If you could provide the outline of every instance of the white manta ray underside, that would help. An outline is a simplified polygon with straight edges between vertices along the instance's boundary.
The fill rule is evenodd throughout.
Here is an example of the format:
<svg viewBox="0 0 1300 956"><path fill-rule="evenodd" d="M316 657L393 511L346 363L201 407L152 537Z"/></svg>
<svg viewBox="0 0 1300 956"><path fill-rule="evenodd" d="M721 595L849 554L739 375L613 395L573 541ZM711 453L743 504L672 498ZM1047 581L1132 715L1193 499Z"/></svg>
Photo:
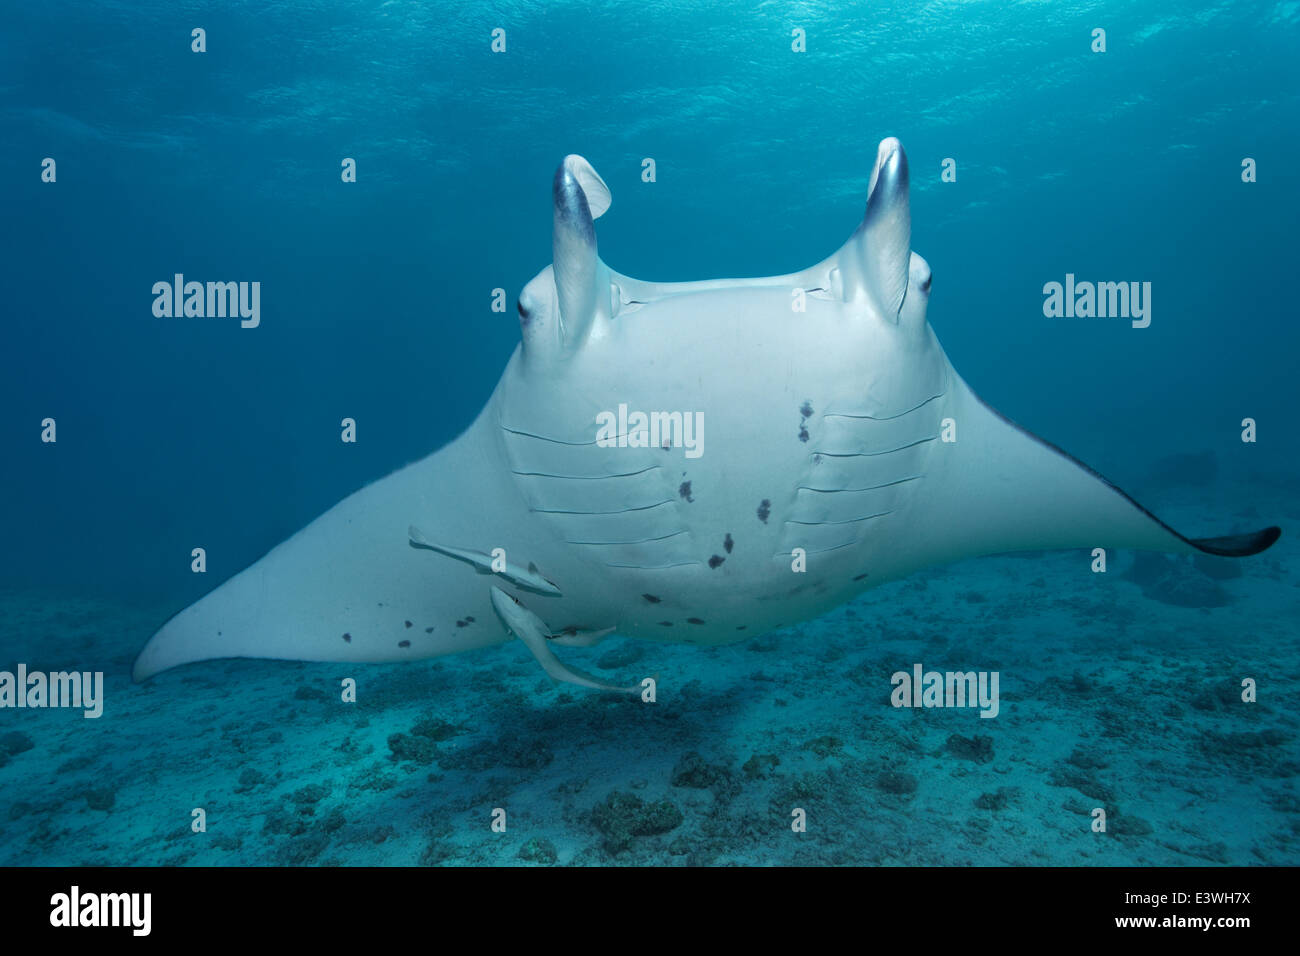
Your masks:
<svg viewBox="0 0 1300 956"><path fill-rule="evenodd" d="M614 272L599 258L593 221L610 207L609 189L584 158L566 156L554 176L553 263L528 283L518 299L522 339L477 421L453 443L348 497L256 563L165 623L145 646L133 668L137 681L186 662L227 657L369 662L425 659L521 638L553 678L620 691L561 662L552 645L586 646L613 632L650 640L714 644L732 642L822 614L864 590L926 566L980 554L1029 549L1113 547L1238 556L1258 553L1278 539L1278 528L1220 538L1189 539L1171 529L1098 474L986 407L951 366L926 319L931 269L911 250L907 163L897 139L879 146L862 224L833 256L802 272L771 278L673 283L644 282Z"/></svg>

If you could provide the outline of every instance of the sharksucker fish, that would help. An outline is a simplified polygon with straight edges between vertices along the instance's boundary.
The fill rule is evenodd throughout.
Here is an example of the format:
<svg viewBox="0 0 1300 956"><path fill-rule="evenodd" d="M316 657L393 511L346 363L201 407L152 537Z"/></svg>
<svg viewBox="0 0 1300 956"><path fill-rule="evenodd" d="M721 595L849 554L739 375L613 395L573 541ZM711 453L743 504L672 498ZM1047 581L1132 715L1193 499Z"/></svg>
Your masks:
<svg viewBox="0 0 1300 956"><path fill-rule="evenodd" d="M554 175L553 262L526 285L518 299L521 340L484 409L467 431L447 446L348 497L255 563L167 622L144 647L133 667L137 681L187 662L226 657L372 662L426 659L521 638L551 677L591 687L625 691L564 664L551 646L590 646L609 632L657 641L726 644L822 614L862 591L927 566L981 554L1019 550L1110 547L1235 556L1257 554L1278 539L1279 528L1213 538L1185 538L1083 463L1023 430L984 404L954 370L927 321L931 268L911 250L907 160L897 139L879 145L863 220L839 251L804 271L767 278L664 283L637 280L611 270L599 257L594 222L610 208L610 191L586 159L567 155ZM677 440L693 424L694 456Z"/></svg>

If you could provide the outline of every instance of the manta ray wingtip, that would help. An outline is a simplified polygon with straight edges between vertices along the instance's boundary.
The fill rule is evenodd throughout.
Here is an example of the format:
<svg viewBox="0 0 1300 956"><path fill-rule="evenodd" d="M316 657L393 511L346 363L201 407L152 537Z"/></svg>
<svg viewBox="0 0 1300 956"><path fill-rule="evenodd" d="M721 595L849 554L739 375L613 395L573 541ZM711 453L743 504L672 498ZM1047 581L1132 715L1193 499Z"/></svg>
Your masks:
<svg viewBox="0 0 1300 956"><path fill-rule="evenodd" d="M1281 530L1279 526L1270 526L1258 531L1240 534L1209 538L1187 539L1188 543L1203 553L1227 557L1245 557L1258 554L1268 549L1280 538Z"/></svg>

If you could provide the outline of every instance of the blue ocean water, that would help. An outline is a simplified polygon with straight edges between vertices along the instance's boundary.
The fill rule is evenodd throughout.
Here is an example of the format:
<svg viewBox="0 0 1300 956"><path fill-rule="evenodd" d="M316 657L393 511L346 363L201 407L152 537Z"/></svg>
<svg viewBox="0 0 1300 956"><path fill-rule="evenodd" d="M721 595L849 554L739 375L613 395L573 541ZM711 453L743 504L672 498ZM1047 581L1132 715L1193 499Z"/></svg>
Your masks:
<svg viewBox="0 0 1300 956"><path fill-rule="evenodd" d="M1287 163L1296 150L1298 3L1280 3L478 4L385 3L219 7L166 3L7 4L0 48L0 213L6 228L0 434L3 459L0 668L104 671L105 715L0 709L0 826L5 863L1233 863L1297 863L1296 552L1294 229L1300 203ZM514 295L551 257L551 174L565 153L584 154L610 185L615 204L598 225L601 256L619 271L657 281L787 273L825 258L860 221L877 142L895 135L911 159L912 246L935 271L929 319L954 365L988 403L1106 474L1175 526L1209 534L1281 524L1282 541L1225 581L1185 567L1174 588L1116 567L1103 584L1076 574L1077 553L987 558L931 570L876 590L821 619L717 650L615 642L590 652L590 668L662 667L679 689L674 704L649 713L548 682L518 643L457 658L363 669L367 691L355 707L335 704L338 666L250 661L200 663L133 686L129 662L161 623L357 489L455 438L481 409L520 336L513 309L491 311L493 289ZM888 708L889 673L914 663L1003 673L1001 716ZM1043 285L1067 276L1152 283L1152 323L1044 317ZM175 276L260 281L262 323L154 316L152 286ZM1101 804L1127 823L1093 834L1089 812ZM193 541L216 557L207 576L190 573ZM809 832L792 837L791 805L808 807ZM341 418L360 422L361 441L339 443ZM511 808L505 835L487 826L496 806ZM191 832L192 808L208 809L208 833ZM1242 678L1258 681L1258 701L1240 701ZM356 159L356 183L340 181L343 158ZM43 419L56 420L58 442L41 442ZM1256 420L1258 441L1241 441L1243 418Z"/></svg>

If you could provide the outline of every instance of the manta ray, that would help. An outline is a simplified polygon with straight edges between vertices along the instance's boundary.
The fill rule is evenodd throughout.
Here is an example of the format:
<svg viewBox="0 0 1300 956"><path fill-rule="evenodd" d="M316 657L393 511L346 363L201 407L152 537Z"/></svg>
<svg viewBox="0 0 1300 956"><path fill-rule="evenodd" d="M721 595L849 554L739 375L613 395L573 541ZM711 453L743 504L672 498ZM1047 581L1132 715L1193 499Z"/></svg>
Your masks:
<svg viewBox="0 0 1300 956"><path fill-rule="evenodd" d="M1181 535L1092 469L994 411L958 376L927 321L932 269L911 247L907 159L899 141L891 137L879 144L862 222L834 255L803 271L766 278L651 283L615 272L599 257L594 222L612 206L609 188L585 158L567 155L554 174L552 262L523 287L517 305L521 338L488 402L471 426L450 444L349 496L255 563L168 621L147 643L133 666L136 681L188 662L230 657L360 662L421 660L521 639L552 678L599 689L624 691L563 662L554 648L590 646L610 633L655 641L722 645L819 616L868 589L922 568L970 556L1018 550L1120 548L1239 557L1256 554L1277 541L1279 528L1205 539Z"/></svg>

